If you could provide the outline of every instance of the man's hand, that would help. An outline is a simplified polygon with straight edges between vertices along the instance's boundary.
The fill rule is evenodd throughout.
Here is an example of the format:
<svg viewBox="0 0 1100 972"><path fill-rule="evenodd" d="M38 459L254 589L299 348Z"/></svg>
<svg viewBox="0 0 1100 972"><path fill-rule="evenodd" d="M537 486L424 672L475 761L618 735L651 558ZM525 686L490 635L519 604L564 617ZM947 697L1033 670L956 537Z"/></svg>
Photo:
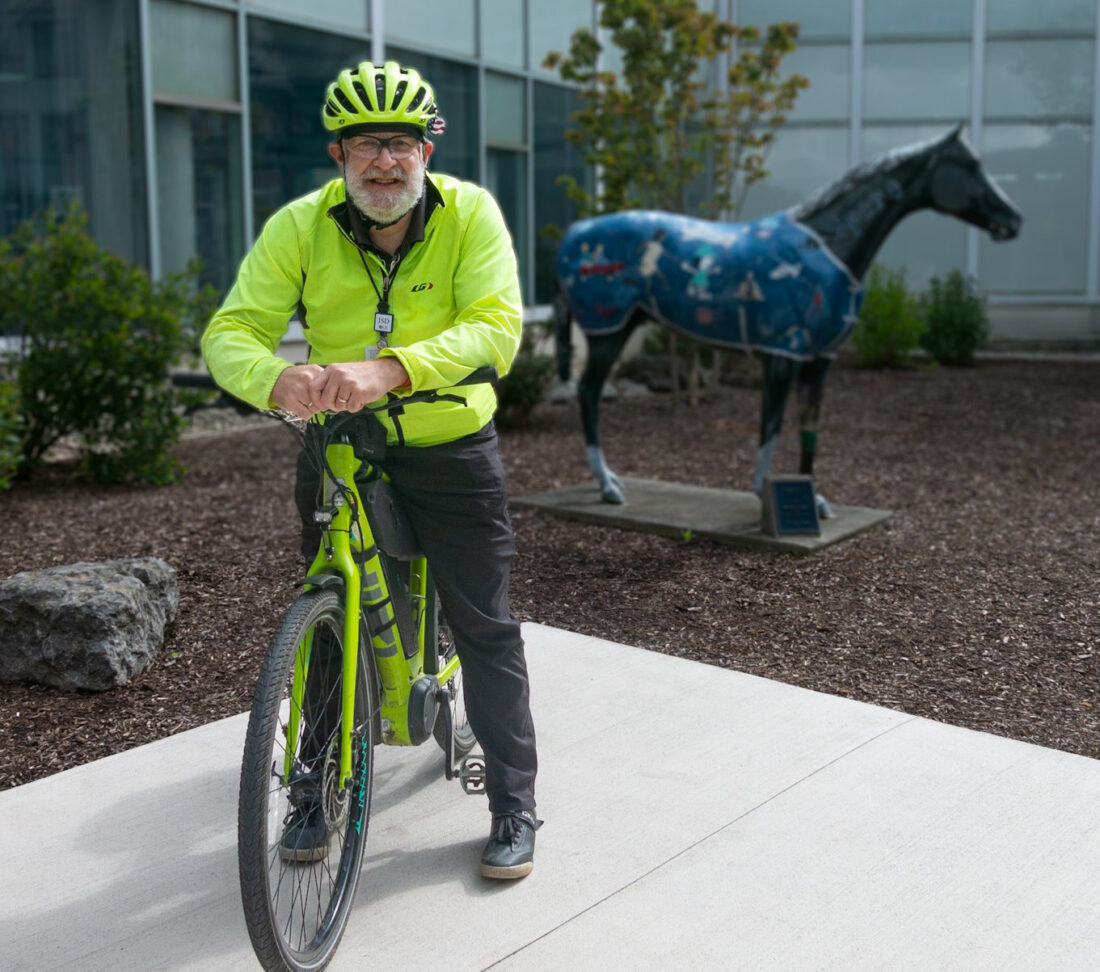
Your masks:
<svg viewBox="0 0 1100 972"><path fill-rule="evenodd" d="M344 411L357 411L369 403L378 400L390 391L407 383L409 379L404 368L396 358L386 357L354 362L330 364L309 382L309 398L317 410Z"/></svg>
<svg viewBox="0 0 1100 972"><path fill-rule="evenodd" d="M312 381L322 374L323 370L319 365L308 364L292 366L281 372L271 393L271 399L278 408L291 412L303 419L308 420L314 414L322 410L313 399L310 386Z"/></svg>

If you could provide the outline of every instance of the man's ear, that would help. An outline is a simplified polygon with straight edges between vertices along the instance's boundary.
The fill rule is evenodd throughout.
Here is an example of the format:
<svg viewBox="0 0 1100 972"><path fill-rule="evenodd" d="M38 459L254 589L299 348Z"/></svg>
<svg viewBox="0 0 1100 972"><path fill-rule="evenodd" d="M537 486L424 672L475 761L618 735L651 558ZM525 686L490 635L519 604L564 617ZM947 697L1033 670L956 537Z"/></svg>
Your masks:
<svg viewBox="0 0 1100 972"><path fill-rule="evenodd" d="M328 144L328 152L338 168L342 169L344 160L340 141L335 141Z"/></svg>
<svg viewBox="0 0 1100 972"><path fill-rule="evenodd" d="M434 144L428 140L424 140L423 145L423 157L425 164L426 164L434 150Z"/></svg>

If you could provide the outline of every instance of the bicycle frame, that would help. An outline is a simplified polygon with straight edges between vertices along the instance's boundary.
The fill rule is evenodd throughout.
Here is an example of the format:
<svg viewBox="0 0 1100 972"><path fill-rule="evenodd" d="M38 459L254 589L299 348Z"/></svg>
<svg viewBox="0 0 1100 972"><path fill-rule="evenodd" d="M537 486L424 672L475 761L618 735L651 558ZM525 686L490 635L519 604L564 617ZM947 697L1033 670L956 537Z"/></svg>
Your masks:
<svg viewBox="0 0 1100 972"><path fill-rule="evenodd" d="M434 675L439 684L446 684L460 666L457 657L452 657L439 672L425 670L425 659L435 657L429 639L435 637L428 616L428 570L425 557L414 558L410 563L408 597L412 611L415 647L407 653L397 621L394 598L406 595L392 590L354 478L363 465L345 435L326 445L327 469L324 476L324 512L332 518L322 525L322 542L305 579L308 587L325 586L340 578L345 602L340 740L340 779L342 788L350 784L352 769L352 740L357 663L364 620L370 640L370 657L379 675L381 740L389 745L415 745L410 735L408 713L412 685L425 674ZM291 716L288 727L286 775L290 773L291 754L296 750L299 717L304 696L311 646L303 643L296 658L292 687Z"/></svg>

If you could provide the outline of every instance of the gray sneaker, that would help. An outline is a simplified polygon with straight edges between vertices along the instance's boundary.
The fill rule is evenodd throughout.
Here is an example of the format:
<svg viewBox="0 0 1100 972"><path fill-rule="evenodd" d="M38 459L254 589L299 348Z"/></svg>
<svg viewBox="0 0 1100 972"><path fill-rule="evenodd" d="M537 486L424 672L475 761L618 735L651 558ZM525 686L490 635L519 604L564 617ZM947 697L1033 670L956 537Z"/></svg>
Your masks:
<svg viewBox="0 0 1100 972"><path fill-rule="evenodd" d="M514 879L527 876L533 869L533 857L536 831L544 822L537 819L532 811L523 810L502 813L493 815L491 833L481 859L480 872L483 877L494 879Z"/></svg>

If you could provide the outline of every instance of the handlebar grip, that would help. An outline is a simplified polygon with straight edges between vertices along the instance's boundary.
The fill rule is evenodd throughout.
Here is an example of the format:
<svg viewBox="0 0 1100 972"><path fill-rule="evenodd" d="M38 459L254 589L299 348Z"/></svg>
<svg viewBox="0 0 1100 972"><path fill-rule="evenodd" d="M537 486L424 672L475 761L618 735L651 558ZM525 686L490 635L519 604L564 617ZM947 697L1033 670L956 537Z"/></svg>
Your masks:
<svg viewBox="0 0 1100 972"><path fill-rule="evenodd" d="M495 366L488 365L477 369L465 378L458 382L455 387L465 386L474 384L487 383L495 385L498 379L498 373Z"/></svg>

